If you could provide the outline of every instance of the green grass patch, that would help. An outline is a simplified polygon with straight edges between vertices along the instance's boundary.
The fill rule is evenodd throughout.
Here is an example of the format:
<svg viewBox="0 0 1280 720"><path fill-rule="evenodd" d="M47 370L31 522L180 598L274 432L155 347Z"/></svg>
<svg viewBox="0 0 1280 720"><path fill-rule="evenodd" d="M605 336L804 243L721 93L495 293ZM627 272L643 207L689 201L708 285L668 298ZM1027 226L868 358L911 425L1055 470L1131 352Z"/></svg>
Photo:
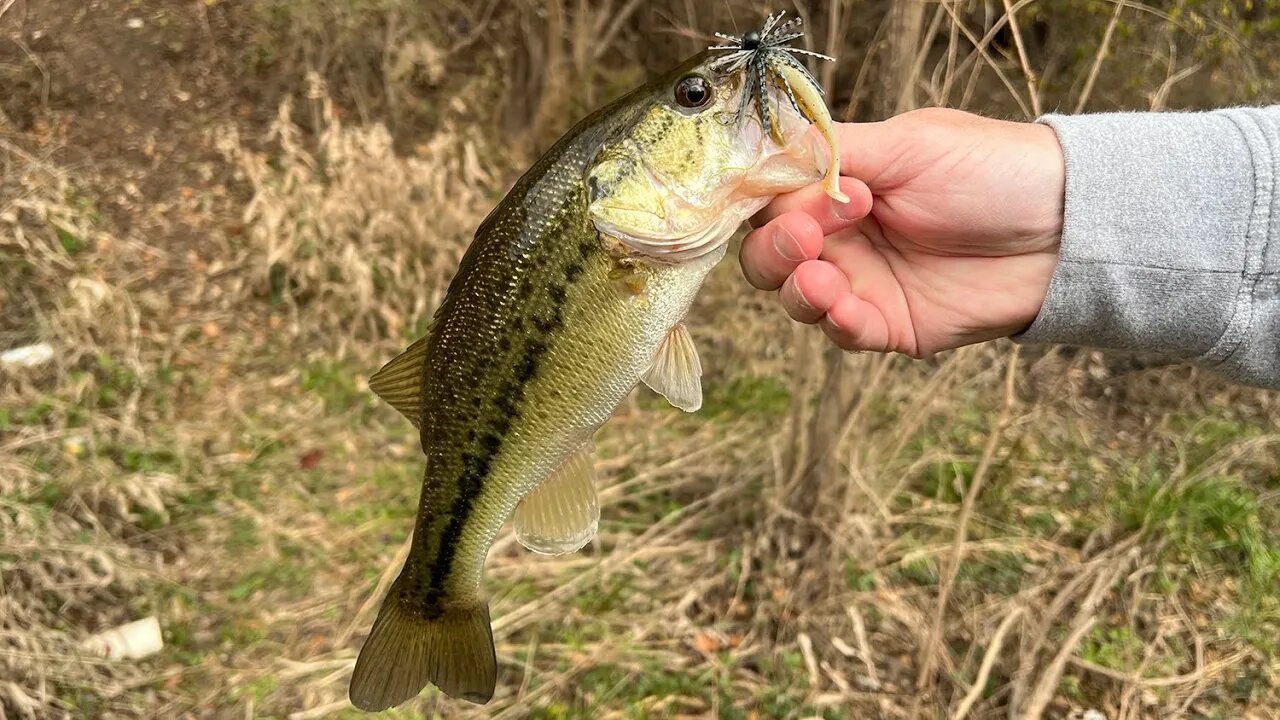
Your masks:
<svg viewBox="0 0 1280 720"><path fill-rule="evenodd" d="M63 249L70 255L74 255L82 251L86 247L86 242L80 236L61 226L55 226L55 233Z"/></svg>
<svg viewBox="0 0 1280 720"><path fill-rule="evenodd" d="M776 377L744 375L731 378L727 383L712 383L704 386L704 403L701 412L709 417L724 416L736 418L746 415L780 415L788 410L791 400L791 390Z"/></svg>
<svg viewBox="0 0 1280 720"><path fill-rule="evenodd" d="M1253 490L1236 479L1228 477L1215 477L1188 484L1174 484L1154 474L1136 482L1120 485L1112 505L1123 528L1132 532L1144 527L1148 533L1163 541L1165 559L1171 563L1186 562L1206 572L1220 571L1242 578L1254 591L1271 594L1280 575L1280 549L1275 528L1264 526L1257 496Z"/></svg>
<svg viewBox="0 0 1280 720"><path fill-rule="evenodd" d="M260 592L269 591L279 591L290 597L299 597L310 590L310 566L300 560L296 553L283 552L281 560L263 563L238 578L226 592L227 599L236 602L248 600Z"/></svg>
<svg viewBox="0 0 1280 720"><path fill-rule="evenodd" d="M323 401L327 410L335 412L349 410L362 406L367 408L372 407L374 398L372 393L358 389L355 380L357 372L341 363L329 361L308 363L301 370L301 385L304 390L317 396Z"/></svg>
<svg viewBox="0 0 1280 720"><path fill-rule="evenodd" d="M960 565L957 572L957 582L970 584L985 592L1008 596L1016 594L1020 588L1026 572L1027 558L1019 553L994 551L984 553L966 558Z"/></svg>
<svg viewBox="0 0 1280 720"><path fill-rule="evenodd" d="M710 694L716 687L710 670L685 673L650 661L640 672L609 665L594 667L578 676L575 682L577 697L571 702L556 702L532 712L528 717L543 720L587 720L598 716L598 708L624 707L623 716L629 720L643 720L669 716L670 709L651 713L642 708L641 704L657 698L682 697L705 703L709 708L711 703Z"/></svg>
<svg viewBox="0 0 1280 720"><path fill-rule="evenodd" d="M937 564L932 558L921 558L903 562L891 572L895 579L909 584L926 586L937 585L939 578Z"/></svg>
<svg viewBox="0 0 1280 720"><path fill-rule="evenodd" d="M1141 661L1144 643L1129 627L1110 627L1098 625L1089 632L1080 645L1080 655L1086 660L1107 667L1127 672L1134 670Z"/></svg>
<svg viewBox="0 0 1280 720"><path fill-rule="evenodd" d="M873 571L866 569L856 560L852 558L846 558L845 565L845 578L846 586L851 590L857 592L868 592L874 590L877 584L876 575Z"/></svg>

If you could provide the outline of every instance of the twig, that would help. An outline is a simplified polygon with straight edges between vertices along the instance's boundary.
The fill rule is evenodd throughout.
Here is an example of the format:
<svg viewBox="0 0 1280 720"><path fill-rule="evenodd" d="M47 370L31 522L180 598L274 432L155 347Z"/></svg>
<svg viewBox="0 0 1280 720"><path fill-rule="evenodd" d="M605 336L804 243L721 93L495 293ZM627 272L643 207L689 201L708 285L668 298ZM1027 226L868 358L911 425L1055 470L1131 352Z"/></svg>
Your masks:
<svg viewBox="0 0 1280 720"><path fill-rule="evenodd" d="M863 87L869 76L872 65L872 61L882 44L882 39L888 25L887 20L883 20L879 25L868 46L868 50L864 55L848 101L842 114L842 119L848 123L854 120L862 94Z"/></svg>
<svg viewBox="0 0 1280 720"><path fill-rule="evenodd" d="M488 25L494 10L497 7L499 0L490 0L481 13L478 20L474 21L470 32L451 46L448 54L453 55L465 49L482 37L488 29Z"/></svg>
<svg viewBox="0 0 1280 720"><path fill-rule="evenodd" d="M943 6L951 17L953 25L959 29L966 38L975 48L981 57L992 69L1018 105L1024 116L1030 116L1030 110L1007 76L988 52L984 43L980 43L969 28L963 23L950 3L943 3Z"/></svg>
<svg viewBox="0 0 1280 720"><path fill-rule="evenodd" d="M344 646L354 633L357 626L363 624L364 620L382 598L389 586L394 580L407 558L413 542L413 537L411 533L402 544L394 559L384 570L374 591L361 606L350 623L334 644L339 647Z"/></svg>
<svg viewBox="0 0 1280 720"><path fill-rule="evenodd" d="M1201 667L1194 671L1180 675L1156 677L1144 677L1136 673L1120 671L1074 656L1068 658L1071 664L1082 669L1122 682L1147 688L1166 687L1198 682L1215 673L1239 662L1249 655L1244 652L1237 652L1222 659Z"/></svg>
<svg viewBox="0 0 1280 720"><path fill-rule="evenodd" d="M1036 75L1030 66L1022 38L1020 28L1015 16L1010 0L1002 0L1013 36L1019 59L1027 84L1033 113L1038 118L1041 113L1041 106L1038 92Z"/></svg>
<svg viewBox="0 0 1280 720"><path fill-rule="evenodd" d="M1020 717L1015 711L1022 705L1022 699L1026 694L1036 660L1048 639L1056 619L1064 613L1067 607L1087 580L1096 572L1098 567L1136 546L1142 537L1142 532L1136 532L1090 560L1058 590L1048 607L1039 613L1039 622L1034 631L1024 635L1021 645L1019 665L1013 676L1009 704L1011 720Z"/></svg>
<svg viewBox="0 0 1280 720"><path fill-rule="evenodd" d="M1005 617L994 633L982 660L977 674L970 689L958 706L953 716L953 720L963 720L980 697L985 688L992 669L1000 654L1004 640L1004 636L1024 611L1024 607L1017 607Z"/></svg>
<svg viewBox="0 0 1280 720"><path fill-rule="evenodd" d="M16 36L11 39L23 52L26 57L36 68L39 72L42 78L41 89L41 106L47 108L49 104L52 82L51 76L46 66L27 44ZM3 10L8 10L8 5L2 10L0 10L0 16L3 16ZM11 5L14 0L10 0Z"/></svg>
<svg viewBox="0 0 1280 720"><path fill-rule="evenodd" d="M1040 675L1026 702L1019 707L1011 703L1010 710L1012 718L1038 720L1053 697L1060 683L1062 674L1069 659L1074 655L1075 649L1085 634L1093 627L1097 620L1096 609L1102 598L1127 565L1128 560L1122 557L1109 568L1099 568L1093 584L1080 605L1067 640L1061 645L1049 664Z"/></svg>
<svg viewBox="0 0 1280 720"><path fill-rule="evenodd" d="M350 707L350 703L345 697L343 699L302 711L291 713L287 716L289 720L313 720L320 718L327 717Z"/></svg>
<svg viewBox="0 0 1280 720"><path fill-rule="evenodd" d="M1170 75L1157 89L1150 94L1150 110L1155 111L1165 110L1168 96L1173 86L1197 72L1203 67L1203 63L1199 62Z"/></svg>
<svg viewBox="0 0 1280 720"><path fill-rule="evenodd" d="M876 667L873 661L864 621L861 613L855 605L849 605L846 610L853 624L855 640L858 645L858 652L867 670L869 683L873 689L879 689L881 684Z"/></svg>
<svg viewBox="0 0 1280 720"><path fill-rule="evenodd" d="M994 21L972 51L967 57L952 69L954 62L950 56L955 53L955 48L949 47L948 67L943 94L944 99L949 98L950 92L950 85L952 78L965 72L971 63L976 64L975 57L987 57L979 52L987 48L998 33L1008 22L1009 17L1006 13ZM1036 0L1019 0L1011 6L1014 13ZM953 35L959 28L958 24L953 22L949 35ZM966 31L966 39L973 40Z"/></svg>
<svg viewBox="0 0 1280 720"><path fill-rule="evenodd" d="M0 7L0 18L1 20L6 13L16 2L16 0L6 0Z"/></svg>
<svg viewBox="0 0 1280 720"><path fill-rule="evenodd" d="M1127 5L1127 0L1118 0L1115 10L1105 30L1101 44L1096 53L1084 87L1075 107L1075 113L1082 112L1090 97L1104 58L1105 57L1120 16Z"/></svg>
<svg viewBox="0 0 1280 720"><path fill-rule="evenodd" d="M920 705L932 684L942 632L943 619L951 591L956 580L967 542L967 532L977 497L988 475L1000 439L1009 424L1015 400L1015 383L1021 346L1015 346L1009 354L1005 380L1004 401L999 415L989 435L981 458L962 503L952 547L940 584L938 597L929 631L922 649L921 668L916 680L917 694L910 717L918 717Z"/></svg>
<svg viewBox="0 0 1280 720"><path fill-rule="evenodd" d="M832 88L839 63L839 48L843 46L843 40L848 24L843 22L842 13L844 3L843 0L832 0L829 5L829 10L827 22L827 33L824 52L838 59L834 62L823 64L821 83L824 88Z"/></svg>
<svg viewBox="0 0 1280 720"><path fill-rule="evenodd" d="M956 63L958 52L958 30L955 24L950 22L948 32L948 45L945 57L945 69L943 73L942 84L938 102L939 106L946 107L949 103L951 87L955 77Z"/></svg>
<svg viewBox="0 0 1280 720"><path fill-rule="evenodd" d="M623 25L640 5L639 0L630 0L617 14L608 28L600 37L598 44L596 44L593 56L597 60L602 57L608 52L614 39L620 31Z"/></svg>
<svg viewBox="0 0 1280 720"><path fill-rule="evenodd" d="M812 641L807 633L800 632L797 637L797 641L801 650L808 674L809 684L809 692L813 693L818 690L821 677L818 671L818 664L814 653Z"/></svg>
<svg viewBox="0 0 1280 720"><path fill-rule="evenodd" d="M1031 720L1039 720L1052 697L1061 679L1062 672L1069 657L1073 656L1074 650L1086 633L1090 631L1097 621L1097 617L1092 614L1082 617L1083 621L1078 623L1061 647L1040 678L1023 710L1018 713L1015 717Z"/></svg>

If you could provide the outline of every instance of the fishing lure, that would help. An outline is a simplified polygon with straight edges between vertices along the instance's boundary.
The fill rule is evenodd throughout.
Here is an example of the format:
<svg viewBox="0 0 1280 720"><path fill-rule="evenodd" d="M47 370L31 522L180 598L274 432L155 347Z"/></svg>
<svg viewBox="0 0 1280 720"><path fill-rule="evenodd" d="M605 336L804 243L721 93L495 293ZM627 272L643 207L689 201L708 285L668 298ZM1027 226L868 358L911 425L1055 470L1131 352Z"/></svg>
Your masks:
<svg viewBox="0 0 1280 720"><path fill-rule="evenodd" d="M816 79L794 55L804 55L830 61L835 59L824 54L789 46L791 42L804 36L800 26L802 22L799 16L783 22L785 11L768 16L759 30L751 31L740 37L719 33L714 34L729 44L709 46L709 50L729 53L711 62L708 67L712 71L726 76L744 70L745 76L736 119L740 123L744 120L751 100L755 100L762 126L766 134L780 141L779 129L774 121L767 96L769 80L781 89L797 112L819 129L826 140L830 153L824 180L824 188L830 197L841 203L848 203L850 198L839 189L840 160L834 124L825 103L824 92Z"/></svg>
<svg viewBox="0 0 1280 720"><path fill-rule="evenodd" d="M774 124L766 96L766 80L773 79L780 85L796 110L812 121L805 109L805 104L799 100L784 68L801 73L811 86L822 93L822 88L805 66L793 54L809 56L832 62L833 56L789 46L791 42L802 37L804 33L799 29L803 19L798 16L783 22L786 12L768 15L760 29L751 31L739 37L718 32L714 35L729 44L709 46L710 50L730 53L712 63L711 69L716 72L728 74L742 70L746 71L745 86L738 108L739 121L746 114L750 101L754 98L764 129L770 133L774 133Z"/></svg>

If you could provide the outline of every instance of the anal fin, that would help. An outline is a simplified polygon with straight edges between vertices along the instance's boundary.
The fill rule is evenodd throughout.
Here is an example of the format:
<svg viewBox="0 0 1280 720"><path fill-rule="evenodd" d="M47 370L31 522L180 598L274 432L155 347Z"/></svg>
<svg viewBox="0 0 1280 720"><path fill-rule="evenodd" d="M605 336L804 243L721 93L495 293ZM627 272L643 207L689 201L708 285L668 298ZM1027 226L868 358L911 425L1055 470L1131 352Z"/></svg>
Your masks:
<svg viewBox="0 0 1280 720"><path fill-rule="evenodd" d="M646 385L666 398L671 405L687 412L694 412L701 408L702 401L701 376L702 370L699 356L686 326L682 321L674 327L660 345L652 364L642 379Z"/></svg>
<svg viewBox="0 0 1280 720"><path fill-rule="evenodd" d="M591 443L586 443L522 500L513 514L512 519L518 541L528 549L541 554L560 555L574 552L586 545L595 535L600 514L593 455Z"/></svg>
<svg viewBox="0 0 1280 720"><path fill-rule="evenodd" d="M372 391L402 414L416 427L420 426L423 374L427 351L427 337L423 337L411 345L402 353L386 364L369 379L369 386Z"/></svg>

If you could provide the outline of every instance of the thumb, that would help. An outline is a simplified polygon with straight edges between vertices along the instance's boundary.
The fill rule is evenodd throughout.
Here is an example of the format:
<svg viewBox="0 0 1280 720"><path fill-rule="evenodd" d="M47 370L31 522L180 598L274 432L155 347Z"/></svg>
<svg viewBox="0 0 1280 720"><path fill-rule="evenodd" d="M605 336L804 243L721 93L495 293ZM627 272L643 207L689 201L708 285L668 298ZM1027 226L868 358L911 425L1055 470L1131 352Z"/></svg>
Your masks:
<svg viewBox="0 0 1280 720"><path fill-rule="evenodd" d="M926 166L960 146L983 135L983 129L995 125L1010 124L954 109L932 107L914 110L879 122L838 124L836 131L841 147L841 174L862 180L875 193L904 184Z"/></svg>
<svg viewBox="0 0 1280 720"><path fill-rule="evenodd" d="M909 146L905 141L905 134L900 124L888 121L861 123L836 123L836 133L840 145L841 165L841 174L861 180L875 193L898 184L901 179L902 161Z"/></svg>

